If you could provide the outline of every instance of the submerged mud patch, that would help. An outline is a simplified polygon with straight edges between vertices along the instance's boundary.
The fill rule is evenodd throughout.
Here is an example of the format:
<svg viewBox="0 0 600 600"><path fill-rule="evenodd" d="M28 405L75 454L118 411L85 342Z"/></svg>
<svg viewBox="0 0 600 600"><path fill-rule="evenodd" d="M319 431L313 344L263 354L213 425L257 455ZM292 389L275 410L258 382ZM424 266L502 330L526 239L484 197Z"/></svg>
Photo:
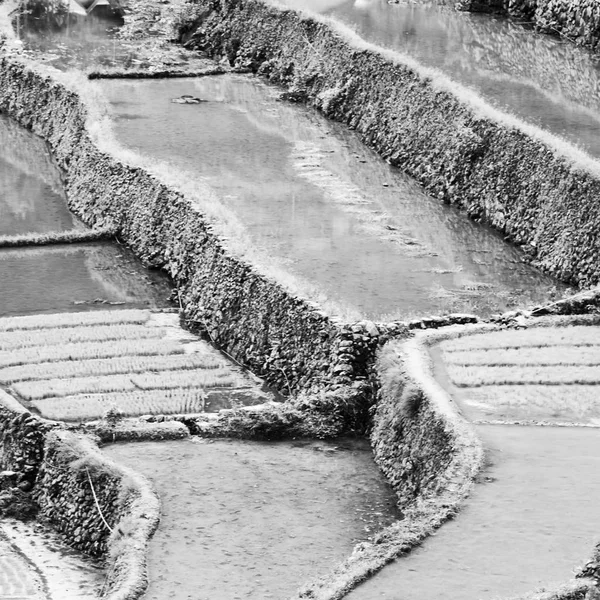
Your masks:
<svg viewBox="0 0 600 600"><path fill-rule="evenodd" d="M161 498L163 512L159 529L150 543L148 600L195 598L199 600L222 598L285 598L309 578L325 573L348 555L356 543L398 518L394 497L374 463L367 441L257 443L224 440L211 442L194 439L188 441L106 446L103 451L113 459L137 470L151 479Z"/></svg>

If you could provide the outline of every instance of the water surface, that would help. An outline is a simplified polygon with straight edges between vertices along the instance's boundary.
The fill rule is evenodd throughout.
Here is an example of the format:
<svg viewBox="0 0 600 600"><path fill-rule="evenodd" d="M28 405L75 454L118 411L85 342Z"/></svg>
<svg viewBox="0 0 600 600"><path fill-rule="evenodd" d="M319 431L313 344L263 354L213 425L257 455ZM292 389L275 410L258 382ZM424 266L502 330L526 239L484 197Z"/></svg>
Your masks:
<svg viewBox="0 0 600 600"><path fill-rule="evenodd" d="M600 429L503 426L478 426L477 432L487 448L489 464L459 514L409 555L390 564L347 596L348 600L445 600L449 598L464 600L486 600L521 597L542 587L548 591L572 578L576 567L584 564L591 558L600 526L597 499L600 488L596 474L600 465L597 449L600 442Z"/></svg>
<svg viewBox="0 0 600 600"><path fill-rule="evenodd" d="M67 208L66 197L63 187L61 172L55 164L44 141L0 113L0 235L21 234L31 232L64 231L81 225Z"/></svg>
<svg viewBox="0 0 600 600"><path fill-rule="evenodd" d="M489 228L470 221L463 213L427 196L418 185L364 146L355 134L308 108L278 101L279 90L250 77L224 76L182 81L97 81L112 105L115 135L121 144L176 171L188 180L208 183L248 229L256 246L277 257L287 270L317 284L329 298L352 305L369 317L403 317L453 311L488 313L547 299L557 283L524 263L521 253ZM171 100L187 94L205 100L199 104L178 104Z"/></svg>

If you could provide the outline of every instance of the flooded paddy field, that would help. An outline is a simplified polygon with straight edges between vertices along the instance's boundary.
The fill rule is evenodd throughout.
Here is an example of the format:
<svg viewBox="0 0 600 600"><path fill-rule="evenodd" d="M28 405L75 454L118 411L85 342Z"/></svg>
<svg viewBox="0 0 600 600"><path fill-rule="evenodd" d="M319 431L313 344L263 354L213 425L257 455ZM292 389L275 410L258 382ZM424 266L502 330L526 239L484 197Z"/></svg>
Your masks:
<svg viewBox="0 0 600 600"><path fill-rule="evenodd" d="M548 591L572 578L574 569L589 560L596 542L600 523L597 507L599 487L597 474L600 463L597 448L600 441L600 429L500 426L487 425L475 428L487 448L487 466L480 475L480 480L456 517L407 556L392 563L348 595L348 600L443 600L450 598L465 600L485 600L520 597L542 587Z"/></svg>
<svg viewBox="0 0 600 600"><path fill-rule="evenodd" d="M278 101L280 90L248 76L227 75L191 80L94 82L111 103L114 133L119 144L175 172L180 171L182 179L209 185L246 228L256 246L276 258L287 270L317 285L328 298L354 306L362 315L372 318L402 318L447 312L472 312L483 315L548 299L562 285L523 262L522 253L485 226L472 222L461 212L427 196L419 186L362 145L357 136L308 108ZM176 101L185 95L202 100L192 105Z"/></svg>
<svg viewBox="0 0 600 600"><path fill-rule="evenodd" d="M471 88L492 105L565 139L596 157L600 156L600 64L597 57L568 41L535 32L516 21L488 14L467 14L433 3L409 2L389 3L385 0L284 0L284 4L296 8L305 8L328 15L350 27L364 39L379 46L407 54L422 64L439 70L451 79Z"/></svg>
<svg viewBox="0 0 600 600"><path fill-rule="evenodd" d="M346 439L333 442L310 441L266 443L221 440L207 441L194 439L186 441L105 446L103 450L110 458L146 475L153 483L162 501L161 525L150 544L149 568L150 585L145 597L149 600L178 599L217 600L249 598L281 599L291 596L299 586L315 576L324 574L348 555L355 545L398 518L394 496L375 465L367 441Z"/></svg>
<svg viewBox="0 0 600 600"><path fill-rule="evenodd" d="M3 281L0 291L0 316L47 312L133 307L172 307L169 301L171 286L162 274L147 270L128 249L112 243L95 243L86 245L17 249L0 249L0 277Z"/></svg>
<svg viewBox="0 0 600 600"><path fill-rule="evenodd" d="M0 114L0 202L0 235L8 235L35 232L63 231L83 226L68 209L62 181L62 174L54 162L45 143L41 139Z"/></svg>

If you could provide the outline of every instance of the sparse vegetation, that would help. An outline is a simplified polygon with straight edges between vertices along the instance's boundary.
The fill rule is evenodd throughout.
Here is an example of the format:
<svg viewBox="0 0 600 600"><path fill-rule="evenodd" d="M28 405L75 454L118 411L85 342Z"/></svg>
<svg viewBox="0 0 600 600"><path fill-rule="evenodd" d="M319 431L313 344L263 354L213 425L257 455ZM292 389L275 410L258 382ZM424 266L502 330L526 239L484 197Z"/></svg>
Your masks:
<svg viewBox="0 0 600 600"><path fill-rule="evenodd" d="M581 326L571 326L573 327L555 328L540 327L525 329L513 329L456 338L442 342L440 346L444 352L479 350L487 350L503 348L537 347L567 345L574 346L600 345L600 341L597 330L593 327Z"/></svg>
<svg viewBox="0 0 600 600"><path fill-rule="evenodd" d="M0 352L0 367L6 367L45 362L115 357L122 356L143 356L181 354L185 351L183 347L178 341L159 339L152 339L130 340L126 339L102 342L85 342L73 344L67 344L52 346L38 346Z"/></svg>
<svg viewBox="0 0 600 600"><path fill-rule="evenodd" d="M155 373L127 374L111 375L95 377L65 378L23 382L18 383L13 386L13 390L21 397L29 401L57 397L73 396L81 394L93 394L110 392L142 390L156 390L194 388L222 388L243 385L247 383L242 377L236 378L235 373L230 370L219 370L211 369L206 371L199 369L178 371L174 370Z"/></svg>
<svg viewBox="0 0 600 600"><path fill-rule="evenodd" d="M480 350L471 350L448 352L445 356L446 363L450 365L479 365L494 366L517 365L523 366L528 365L600 365L600 345L584 347L578 346L552 346Z"/></svg>
<svg viewBox="0 0 600 600"><path fill-rule="evenodd" d="M141 327L137 324L119 324L100 325L92 327L66 327L57 329L35 330L19 330L0 334L0 351L18 349L27 347L53 345L96 341L100 342L109 340L130 339L159 338L164 337L164 329L157 327Z"/></svg>
<svg viewBox="0 0 600 600"><path fill-rule="evenodd" d="M99 419L103 416L107 409L114 406L124 417L151 414L170 414L201 413L204 409L206 395L203 390L193 389L189 390L175 389L173 390L157 390L80 395L34 401L33 404L45 418L54 420L81 421Z"/></svg>
<svg viewBox="0 0 600 600"><path fill-rule="evenodd" d="M128 373L142 373L152 371L161 371L191 369L214 369L222 367L226 364L223 360L195 353L189 354L180 354L149 356L128 356L99 359L58 361L16 366L0 369L0 384L7 385L21 381L31 381L49 379L123 374Z"/></svg>
<svg viewBox="0 0 600 600"><path fill-rule="evenodd" d="M520 365L514 366L463 365L451 364L448 368L448 372L453 383L458 386L465 387L470 387L486 385L529 384L561 385L566 384L600 384L600 368L596 366L583 366L579 365L567 366L560 365L548 366L526 366Z"/></svg>
<svg viewBox="0 0 600 600"><path fill-rule="evenodd" d="M488 407L495 412L501 410L510 411L513 415L515 410L527 415L536 416L542 419L557 415L561 415L562 420L567 420L567 415L579 420L598 417L600 402L600 386L594 385L564 385L558 386L536 385L504 385L500 386L490 385L476 388L468 391L468 402L474 402Z"/></svg>
<svg viewBox="0 0 600 600"><path fill-rule="evenodd" d="M147 311L134 309L132 310L124 310L53 314L49 315L35 315L4 318L0 320L0 332L33 329L43 329L67 327L133 323L143 324L150 318L151 313Z"/></svg>

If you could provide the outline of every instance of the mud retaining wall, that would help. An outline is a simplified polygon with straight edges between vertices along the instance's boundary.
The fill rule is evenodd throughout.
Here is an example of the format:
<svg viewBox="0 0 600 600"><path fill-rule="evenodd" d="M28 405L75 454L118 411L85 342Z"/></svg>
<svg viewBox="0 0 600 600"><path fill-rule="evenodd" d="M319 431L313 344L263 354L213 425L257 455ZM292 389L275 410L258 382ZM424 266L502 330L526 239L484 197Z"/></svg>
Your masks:
<svg viewBox="0 0 600 600"><path fill-rule="evenodd" d="M323 18L269 6L257 0L199 0L194 18L184 25L183 43L216 56L226 56L232 64L247 67L275 82L282 83L332 118L346 123L386 159L420 181L432 196L465 209L472 217L486 221L527 250L541 268L566 281L585 286L600 281L600 210L597 200L600 190L598 167L580 168L573 163L581 158L575 149L561 150L556 140L526 125L521 126L487 106L469 92L401 56L366 44L343 26Z"/></svg>
<svg viewBox="0 0 600 600"><path fill-rule="evenodd" d="M560 35L571 41L597 51L600 47L600 6L596 0L457 0L456 9L477 12L496 12L530 20L539 31L551 34Z"/></svg>

